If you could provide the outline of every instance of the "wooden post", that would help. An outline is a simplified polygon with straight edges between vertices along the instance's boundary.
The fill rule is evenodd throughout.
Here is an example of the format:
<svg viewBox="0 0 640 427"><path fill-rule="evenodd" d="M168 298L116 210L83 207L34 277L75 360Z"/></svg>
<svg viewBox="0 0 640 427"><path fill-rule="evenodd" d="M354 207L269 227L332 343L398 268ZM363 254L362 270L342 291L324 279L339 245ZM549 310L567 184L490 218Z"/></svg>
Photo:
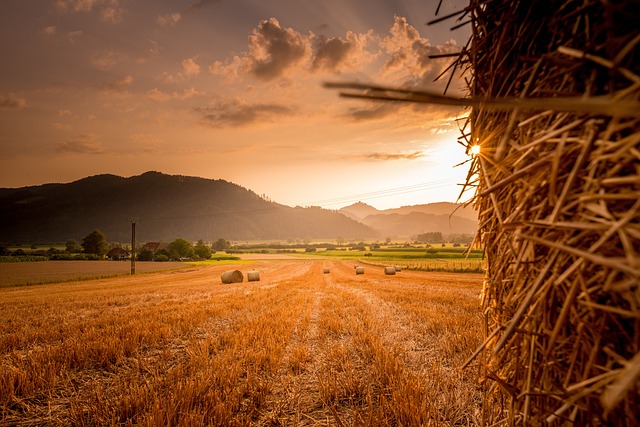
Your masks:
<svg viewBox="0 0 640 427"><path fill-rule="evenodd" d="M135 275L136 271L135 261L136 253L136 249L135 228L137 220L135 217L132 221L131 225L132 227L131 231L132 235L132 241L131 248L132 246L131 257L131 275Z"/></svg>

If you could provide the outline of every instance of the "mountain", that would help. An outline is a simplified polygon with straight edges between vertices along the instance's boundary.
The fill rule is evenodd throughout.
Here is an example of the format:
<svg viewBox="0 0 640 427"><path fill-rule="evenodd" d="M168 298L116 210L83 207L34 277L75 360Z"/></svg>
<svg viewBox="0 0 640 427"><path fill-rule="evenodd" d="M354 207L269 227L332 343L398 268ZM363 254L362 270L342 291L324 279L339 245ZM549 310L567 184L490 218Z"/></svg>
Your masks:
<svg viewBox="0 0 640 427"><path fill-rule="evenodd" d="M127 242L131 240L131 221L137 217L136 241L171 241L177 238L212 240L223 238L232 240L283 239L296 238L333 239L337 236L358 239L377 236L377 231L337 212L314 207L306 208L290 207L265 200L250 190L226 181L164 174L156 172L148 172L141 175L125 178L113 175L99 175L64 184L50 184L12 189L0 189L0 243L4 244L64 242L71 239L80 240L94 229L101 229L110 241Z"/></svg>
<svg viewBox="0 0 640 427"><path fill-rule="evenodd" d="M459 234L474 234L478 227L477 212L471 208L460 204L445 202L417 205L385 210L380 210L363 203L359 202L343 208L338 211L379 231L381 235L393 237L409 237L428 232L440 232L444 235Z"/></svg>
<svg viewBox="0 0 640 427"><path fill-rule="evenodd" d="M380 211L374 207L362 202L358 202L351 205L340 209L339 212L355 220L360 221L370 215L378 214Z"/></svg>

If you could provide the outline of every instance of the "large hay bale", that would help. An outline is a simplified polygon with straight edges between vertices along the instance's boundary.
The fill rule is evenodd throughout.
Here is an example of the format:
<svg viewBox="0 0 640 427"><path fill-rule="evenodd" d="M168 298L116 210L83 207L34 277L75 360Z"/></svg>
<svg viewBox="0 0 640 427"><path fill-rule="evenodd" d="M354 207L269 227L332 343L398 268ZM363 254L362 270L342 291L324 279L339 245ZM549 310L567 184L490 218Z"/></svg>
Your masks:
<svg viewBox="0 0 640 427"><path fill-rule="evenodd" d="M330 269L328 268L324 268L323 271L324 274L328 274L330 273Z"/></svg>
<svg viewBox="0 0 640 427"><path fill-rule="evenodd" d="M393 266L388 266L384 268L384 271L385 275L395 275L396 273L396 268Z"/></svg>
<svg viewBox="0 0 640 427"><path fill-rule="evenodd" d="M469 63L473 73L469 90L475 104L462 138L469 149L480 144L480 151L473 159L468 184L476 187L476 202L481 226L477 237L484 245L488 265L483 295L485 318L485 342L475 355L480 358L484 386L483 425L559 425L636 425L640 417L640 266L640 104L640 73L638 25L640 9L631 2L605 2L593 0L559 1L471 0L467 10L472 26L471 48L460 55L459 66Z"/></svg>
<svg viewBox="0 0 640 427"><path fill-rule="evenodd" d="M221 275L221 279L222 283L226 284L233 283L242 283L244 278L243 273L239 270L232 270L230 271L225 272Z"/></svg>
<svg viewBox="0 0 640 427"><path fill-rule="evenodd" d="M394 267L397 272L401 272L402 270L401 266L398 265L394 266Z"/></svg>
<svg viewBox="0 0 640 427"><path fill-rule="evenodd" d="M260 281L260 273L257 271L254 270L247 272L247 278L249 282L258 281Z"/></svg>
<svg viewBox="0 0 640 427"><path fill-rule="evenodd" d="M355 270L356 275L363 274L364 274L364 267L358 266L357 267L356 265Z"/></svg>

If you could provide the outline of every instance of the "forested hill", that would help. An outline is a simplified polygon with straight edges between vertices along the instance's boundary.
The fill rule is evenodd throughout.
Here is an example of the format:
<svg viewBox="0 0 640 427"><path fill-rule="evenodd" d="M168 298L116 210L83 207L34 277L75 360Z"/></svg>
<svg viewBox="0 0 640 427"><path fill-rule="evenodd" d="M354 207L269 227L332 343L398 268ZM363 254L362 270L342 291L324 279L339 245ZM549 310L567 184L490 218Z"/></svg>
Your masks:
<svg viewBox="0 0 640 427"><path fill-rule="evenodd" d="M250 190L226 181L183 176L167 175L156 172L148 172L138 176L127 178L112 175L99 175L64 184L51 184L13 189L0 189L0 244L53 243L81 239L94 229L101 229L110 241L128 242L131 238L131 221L137 217L136 233L137 241L170 241L177 238L212 240L220 238L236 240L306 238L317 239L334 239L338 236L357 239L377 236L377 231L337 212L318 208L293 208L265 200Z"/></svg>

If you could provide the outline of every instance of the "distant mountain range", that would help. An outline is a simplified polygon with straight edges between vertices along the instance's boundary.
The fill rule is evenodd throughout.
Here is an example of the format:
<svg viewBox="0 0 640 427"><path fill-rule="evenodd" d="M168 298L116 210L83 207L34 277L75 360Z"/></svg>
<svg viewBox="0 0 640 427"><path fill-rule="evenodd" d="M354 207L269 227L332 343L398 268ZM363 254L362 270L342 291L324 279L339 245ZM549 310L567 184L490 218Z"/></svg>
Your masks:
<svg viewBox="0 0 640 427"><path fill-rule="evenodd" d="M137 217L136 241L171 241L177 238L211 241L223 238L230 240L283 239L296 238L325 239L334 240L338 235L350 239L366 239L379 235L374 229L334 211L313 207L290 207L265 200L253 192L235 184L226 181L148 172L138 176L127 178L112 175L97 175L66 184L51 184L13 189L0 189L0 244L50 243L63 242L72 239L79 241L94 229L101 229L110 241L129 242L131 238L131 221Z"/></svg>
<svg viewBox="0 0 640 427"><path fill-rule="evenodd" d="M474 234L478 227L477 212L471 208L460 204L444 202L417 205L385 210L379 210L362 202L342 208L340 212L375 229L383 236L396 237L413 237L419 234L429 232L440 232L444 235L463 234Z"/></svg>
<svg viewBox="0 0 640 427"><path fill-rule="evenodd" d="M39 243L43 244L62 243L72 239L79 241L94 229L102 229L109 241L128 242L131 238L131 222L136 219L136 238L138 242L155 241L171 241L177 238L212 241L222 238L230 240L284 240L297 238L335 240L338 236L351 240L392 237L410 237L424 232L439 231L445 234L473 234L477 227L476 213L471 209L452 203L437 203L381 210L360 202L336 211L313 207L290 207L266 200L249 190L227 181L149 172L141 175L125 178L113 175L97 175L66 184L49 184L12 189L0 188L0 244L7 245Z"/></svg>

